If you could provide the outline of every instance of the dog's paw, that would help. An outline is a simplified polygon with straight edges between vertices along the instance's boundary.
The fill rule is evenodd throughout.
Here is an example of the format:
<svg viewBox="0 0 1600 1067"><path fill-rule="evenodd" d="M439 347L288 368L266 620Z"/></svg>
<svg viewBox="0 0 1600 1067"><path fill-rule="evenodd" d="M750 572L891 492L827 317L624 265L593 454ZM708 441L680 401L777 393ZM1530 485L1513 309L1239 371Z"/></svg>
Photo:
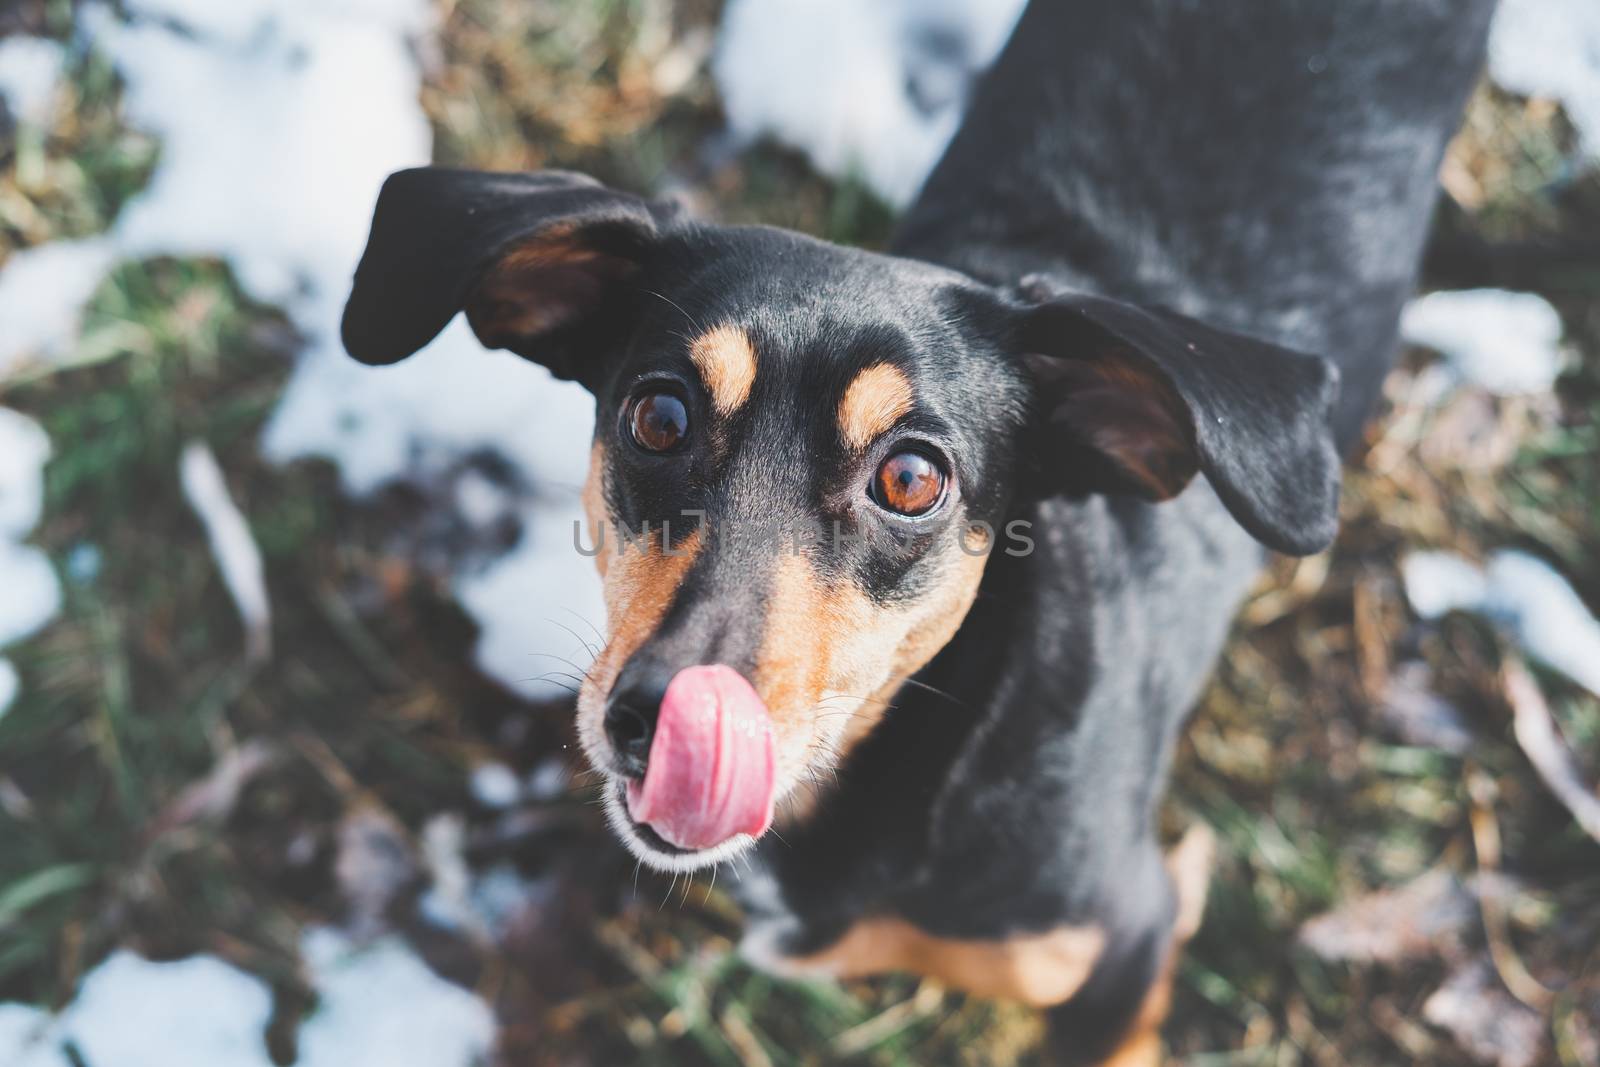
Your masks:
<svg viewBox="0 0 1600 1067"><path fill-rule="evenodd" d="M799 922L791 917L750 920L738 947L739 955L754 968L772 976L793 980L835 980L837 976L825 962L797 955L794 948L802 941L802 928Z"/></svg>

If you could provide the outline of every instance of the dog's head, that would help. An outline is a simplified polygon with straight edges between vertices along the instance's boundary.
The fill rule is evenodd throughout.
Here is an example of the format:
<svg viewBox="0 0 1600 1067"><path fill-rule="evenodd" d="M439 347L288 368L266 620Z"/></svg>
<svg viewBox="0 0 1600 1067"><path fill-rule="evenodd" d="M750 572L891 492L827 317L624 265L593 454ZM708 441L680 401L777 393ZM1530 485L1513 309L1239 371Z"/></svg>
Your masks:
<svg viewBox="0 0 1600 1067"><path fill-rule="evenodd" d="M384 187L344 321L345 346L364 363L394 363L423 347L462 309L484 345L507 348L589 388L598 414L584 502L605 590L610 638L581 686L578 732L589 760L604 776L612 821L633 852L655 867L690 870L735 854L768 826L775 804L797 804L879 718L896 689L954 636L976 594L990 551L1025 551L1006 521L1023 498L1105 492L1166 500L1203 471L1233 516L1267 546L1298 554L1320 549L1334 534L1338 465L1325 418L1336 384L1331 365L1165 313L1080 294L1032 300L923 263L835 246L772 228L708 226L574 174L500 175L423 168L394 175Z"/></svg>

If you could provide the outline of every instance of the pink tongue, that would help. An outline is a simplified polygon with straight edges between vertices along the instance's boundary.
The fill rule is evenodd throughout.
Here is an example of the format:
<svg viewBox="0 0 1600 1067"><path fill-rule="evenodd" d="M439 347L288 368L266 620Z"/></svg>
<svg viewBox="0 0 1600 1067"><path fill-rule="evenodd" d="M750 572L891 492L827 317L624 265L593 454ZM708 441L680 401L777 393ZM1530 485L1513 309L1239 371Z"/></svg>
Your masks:
<svg viewBox="0 0 1600 1067"><path fill-rule="evenodd" d="M634 819L652 827L663 839L682 848L705 849L740 834L761 835L772 821L775 755L769 713L759 695L738 672L724 665L686 667L673 677L662 700L643 782L629 781L626 788L627 806Z"/></svg>

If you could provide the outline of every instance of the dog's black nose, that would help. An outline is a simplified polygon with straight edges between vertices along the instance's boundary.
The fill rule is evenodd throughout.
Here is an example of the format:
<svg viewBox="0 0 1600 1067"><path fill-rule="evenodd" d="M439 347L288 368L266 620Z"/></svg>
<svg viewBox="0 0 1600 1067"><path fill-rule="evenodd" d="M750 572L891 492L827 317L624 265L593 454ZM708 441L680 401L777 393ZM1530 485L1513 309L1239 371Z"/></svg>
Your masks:
<svg viewBox="0 0 1600 1067"><path fill-rule="evenodd" d="M622 772L631 777L642 777L646 770L652 739L660 708L671 674L655 665L634 661L625 666L612 690L604 719L604 729L619 761Z"/></svg>

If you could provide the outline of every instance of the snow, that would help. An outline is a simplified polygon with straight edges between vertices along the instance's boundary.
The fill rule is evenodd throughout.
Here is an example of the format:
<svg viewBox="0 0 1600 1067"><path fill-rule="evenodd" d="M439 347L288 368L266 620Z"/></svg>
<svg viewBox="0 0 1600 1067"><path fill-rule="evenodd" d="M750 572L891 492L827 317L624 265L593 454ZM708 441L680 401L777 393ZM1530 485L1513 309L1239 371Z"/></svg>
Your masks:
<svg viewBox="0 0 1600 1067"><path fill-rule="evenodd" d="M153 962L125 950L114 953L85 978L74 1001L58 1018L24 1005L0 1004L0 1062L9 1067L67 1067L63 1046L73 1043L89 1067L272 1067L264 1036L273 1010L268 984L215 957L199 956L171 962ZM300 947L319 1005L300 1029L296 1067L473 1067L486 1061L495 1041L496 1025L490 1008L480 997L437 976L401 941L391 938L361 947L331 928L313 928L304 934Z"/></svg>
<svg viewBox="0 0 1600 1067"><path fill-rule="evenodd" d="M1458 380L1503 396L1548 393L1563 367L1561 318L1555 308L1537 294L1490 289L1433 292L1410 302L1402 316L1400 330L1405 342L1439 351Z"/></svg>
<svg viewBox="0 0 1600 1067"><path fill-rule="evenodd" d="M1484 607L1485 614L1502 623L1531 657L1558 671L1600 696L1600 624L1565 579L1544 561L1521 552L1503 551L1492 556L1487 570L1488 594Z"/></svg>
<svg viewBox="0 0 1600 1067"><path fill-rule="evenodd" d="M13 116L32 125L42 125L47 121L58 83L64 55L64 48L56 42L37 38L17 36L0 40L0 94Z"/></svg>
<svg viewBox="0 0 1600 1067"><path fill-rule="evenodd" d="M40 549L20 543L39 520L43 505L43 468L50 455L50 444L42 429L28 417L0 407L0 587L6 594L0 597L0 648L29 636L54 617L60 606L60 586L49 560ZM16 677L13 671L10 676L11 697L15 696ZM0 694L8 687L0 678ZM0 707L10 703L0 699Z"/></svg>
<svg viewBox="0 0 1600 1067"><path fill-rule="evenodd" d="M127 204L112 230L101 238L46 246L15 255L0 272L0 378L26 363L70 355L84 303L115 261L161 254L224 257L251 299L285 308L308 344L263 438L264 453L276 463L316 456L333 460L349 493L364 495L399 479L429 483L473 453L500 452L530 490L517 509L527 533L512 554L486 571L458 579L458 589L483 630L478 661L510 688L534 698L561 695L562 686L537 679L539 655L570 655L573 641L552 619L569 610L599 620L602 606L593 565L570 548L592 428L592 401L580 388L506 353L486 353L459 321L418 357L392 368L364 368L347 359L338 342L338 322L380 183L391 171L429 161L432 135L418 101L422 81L411 39L430 27L434 14L428 0L130 0L126 23L98 5L84 11L85 37L111 60L126 81L124 104L130 123L160 138L161 161L148 187ZM484 587L499 576L513 587L502 595Z"/></svg>
<svg viewBox="0 0 1600 1067"><path fill-rule="evenodd" d="M302 941L302 951L321 999L318 1010L300 1030L300 1057L295 1067L470 1067L486 1061L495 1041L496 1026L492 1011L480 997L433 974L421 960L398 940L387 939L365 948L356 948L335 931L320 929L310 931Z"/></svg>
<svg viewBox="0 0 1600 1067"><path fill-rule="evenodd" d="M474 799L486 808L501 810L514 806L522 796L522 783L514 771L503 763L492 761L480 764L474 768L469 777L469 789Z"/></svg>
<svg viewBox="0 0 1600 1067"><path fill-rule="evenodd" d="M103 237L44 245L16 253L0 269L0 321L6 324L0 336L0 381L31 361L56 359L68 355L78 334L83 307L117 257L114 242Z"/></svg>
<svg viewBox="0 0 1600 1067"><path fill-rule="evenodd" d="M19 641L35 633L55 616L60 606L60 589L58 580L47 556L37 548L0 541L0 588L4 588L6 595L0 598L0 647Z"/></svg>
<svg viewBox="0 0 1600 1067"><path fill-rule="evenodd" d="M180 460L180 481L185 497L202 521L215 559L245 627L249 652L253 659L264 659L270 653L271 613L265 582L264 564L248 523L230 496L220 466L209 448L199 443L190 443L185 449Z"/></svg>
<svg viewBox="0 0 1600 1067"><path fill-rule="evenodd" d="M1482 569L1470 561L1452 552L1438 551L1414 552L1402 561L1401 570L1408 599L1419 616L1427 620L1434 620L1452 611L1462 610L1475 611L1480 609L1486 598L1486 579Z"/></svg>
<svg viewBox="0 0 1600 1067"><path fill-rule="evenodd" d="M85 1062L93 1067L272 1067L263 1036L272 1012L272 997L266 984L218 959L204 956L162 963L148 961L128 951L118 951L88 975L61 1021L62 1036L76 1044Z"/></svg>
<svg viewBox="0 0 1600 1067"><path fill-rule="evenodd" d="M9 660L0 659L0 717L4 716L14 702L20 689L20 679L14 666Z"/></svg>
<svg viewBox="0 0 1600 1067"><path fill-rule="evenodd" d="M889 203L904 206L914 197L956 130L975 76L989 65L1004 43L1023 7L1022 0L795 0L733 0L725 10L713 67L731 132L744 143L768 136L807 153L819 170L839 178L856 172Z"/></svg>
<svg viewBox="0 0 1600 1067"><path fill-rule="evenodd" d="M453 588L464 608L478 620L505 620L507 624L486 626L476 649L476 661L481 670L529 699L569 697L577 683L575 676L587 667L592 654L579 636L591 626L604 627L604 616L592 559L581 556L573 546L581 521L577 509L541 508L524 516L528 528L519 546L478 573L458 576Z"/></svg>
<svg viewBox="0 0 1600 1067"><path fill-rule="evenodd" d="M1559 100L1580 136L1582 149L1591 160L1600 160L1600 5L1591 0L1500 0L1489 38L1488 63L1490 78L1502 87L1521 95Z"/></svg>
<svg viewBox="0 0 1600 1067"><path fill-rule="evenodd" d="M1536 557L1512 549L1493 553L1484 569L1453 553L1425 552L1412 554L1401 563L1406 595L1419 615L1429 620L1454 610L1476 612L1494 621L1532 658L1558 671L1590 691L1600 695L1600 623L1561 574Z"/></svg>
<svg viewBox="0 0 1600 1067"><path fill-rule="evenodd" d="M541 898L547 894L538 882L523 876L514 865L503 861L480 873L474 870L466 857L467 837L465 820L454 813L434 816L422 830L422 856L432 884L418 897L418 913L423 920L440 929L460 934L483 946L502 944L529 910L538 908Z"/></svg>
<svg viewBox="0 0 1600 1067"><path fill-rule="evenodd" d="M0 538L20 539L33 529L40 519L43 505L43 468L51 453L48 437L32 419L9 409L0 408Z"/></svg>
<svg viewBox="0 0 1600 1067"><path fill-rule="evenodd" d="M19 1004L0 1004L0 1063L10 1067L72 1067L71 1061L51 1038L52 1018L46 1011Z"/></svg>

